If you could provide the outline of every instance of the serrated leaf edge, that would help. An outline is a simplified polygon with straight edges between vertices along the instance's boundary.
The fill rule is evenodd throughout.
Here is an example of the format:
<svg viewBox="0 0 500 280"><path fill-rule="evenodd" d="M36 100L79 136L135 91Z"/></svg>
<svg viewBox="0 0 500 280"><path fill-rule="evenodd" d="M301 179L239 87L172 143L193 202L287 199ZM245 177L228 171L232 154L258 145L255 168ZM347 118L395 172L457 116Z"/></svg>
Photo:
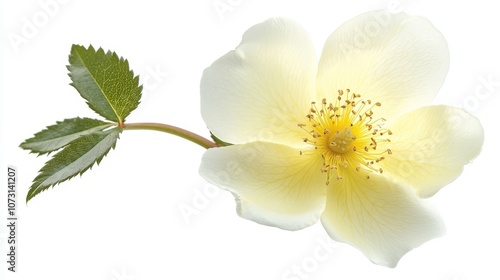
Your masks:
<svg viewBox="0 0 500 280"><path fill-rule="evenodd" d="M108 120L112 121L117 122L119 126L122 126L125 121L126 117L137 108L140 103L140 100L142 96L143 85L139 85L139 75L135 75L134 71L130 67L128 60L120 56L115 52L109 51L111 50L105 51L101 46L97 50L91 45L87 48L82 45L73 44L70 54L70 64L66 66L69 71L68 75L69 75L72 80L70 84L72 86L79 92L81 97L85 99L87 104L94 112ZM90 101L90 100L83 96L79 89L75 85L72 74L71 67L75 67L74 64L71 64L71 57L73 54L73 49L77 55L79 60L85 68L88 73L92 74L82 58L80 53L78 53L77 48L81 48L87 51L90 51L96 54L100 52L111 59L111 58L115 59L120 63L125 63L127 70L128 74L132 79L137 86L139 91L139 97L136 105L131 107L128 113L124 114L120 116L115 107L111 103L107 95L106 94L102 94L106 100L108 105L112 110L116 119L105 116L100 112L96 108ZM101 87L97 82L94 75L90 75L101 92L104 93L103 89ZM127 98L126 103L131 102Z"/></svg>
<svg viewBox="0 0 500 280"><path fill-rule="evenodd" d="M56 126L61 124L68 120L73 120L77 118L71 119L66 119L62 121L57 121L55 125L51 125L40 131L34 134L34 136L28 139L27 139L18 146L25 150L29 150L31 154L32 153L38 154L38 156L46 154L49 154L62 148L69 144L70 142L75 140L82 136L88 135L98 131L103 131L108 128L116 125L112 123L106 123L102 125L90 128L90 129L80 131L76 133L70 134L64 136L58 137L52 139L41 141L33 141L42 133L48 131ZM40 145L41 143L45 143L49 142L56 141L63 138L73 136L73 135L77 136L66 144L54 149L50 150L40 151L41 150L36 150L29 145L34 144ZM80 118L83 120L89 118ZM91 119L98 121L103 122L99 120Z"/></svg>
<svg viewBox="0 0 500 280"><path fill-rule="evenodd" d="M63 151L71 148L71 143L67 145L60 151L52 157L52 159L45 163L45 165L39 170L39 174L33 181L33 183L28 192L26 199L26 203L37 195L44 191L61 183L71 179L78 175L83 175L83 173L92 168L96 162L98 166L103 158L108 154L111 149L115 149L117 140L119 139L119 135L123 129L116 127L106 131L114 130L116 137L113 144L108 147L99 157L92 161L92 163L86 165L84 168L77 172L67 176L60 180L54 180L42 186L42 184L48 181L48 179L53 178L55 174L51 174L49 178L45 179L41 182L38 182L46 168L49 163L53 160ZM113 135L113 133L110 133L104 137L100 142ZM73 143L79 140L83 137L89 136L92 134L88 134L81 137L71 142ZM96 148L97 145L90 150L84 154L87 154ZM106 133L105 131L103 132L101 131L97 133Z"/></svg>

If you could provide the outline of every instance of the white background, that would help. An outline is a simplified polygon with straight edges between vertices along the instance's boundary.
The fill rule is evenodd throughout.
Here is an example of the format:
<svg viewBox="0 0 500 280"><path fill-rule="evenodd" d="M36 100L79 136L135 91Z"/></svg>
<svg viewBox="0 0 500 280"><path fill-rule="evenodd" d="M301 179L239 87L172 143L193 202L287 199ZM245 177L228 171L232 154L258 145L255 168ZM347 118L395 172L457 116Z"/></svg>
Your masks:
<svg viewBox="0 0 500 280"><path fill-rule="evenodd" d="M444 280L499 279L500 221L498 158L500 71L499 17L494 1L463 1L454 4L432 1L249 1L245 0L153 1L24 0L1 2L1 123L1 171L11 164L18 168L18 273L6 272L5 171L1 172L1 279L103 279L107 280L192 279L436 279ZM72 87L65 67L71 44L94 45L113 50L127 58L145 86L142 104L128 118L128 122L152 121L173 124L209 136L199 113L199 82L203 69L238 44L243 33L249 27L270 17L285 16L296 19L309 31L319 54L326 39L340 24L357 15L368 11L388 8L426 17L442 32L449 43L451 62L449 74L435 103L463 106L480 119L485 129L485 143L481 155L466 167L462 176L431 199L443 216L448 228L446 236L431 241L407 254L395 270L373 265L359 251L345 244L334 243L323 245L329 239L319 223L302 231L290 232L255 224L236 216L234 197L205 183L197 171L204 149L170 135L146 131L125 131L115 149L93 170L40 194L27 205L24 200L31 181L48 158L35 156L17 147L23 140L55 121L78 116L96 117ZM214 4L231 8L225 11L215 9ZM494 81L488 89L481 80ZM181 209L190 209L190 215L182 214ZM53 3L48 9L44 3Z"/></svg>

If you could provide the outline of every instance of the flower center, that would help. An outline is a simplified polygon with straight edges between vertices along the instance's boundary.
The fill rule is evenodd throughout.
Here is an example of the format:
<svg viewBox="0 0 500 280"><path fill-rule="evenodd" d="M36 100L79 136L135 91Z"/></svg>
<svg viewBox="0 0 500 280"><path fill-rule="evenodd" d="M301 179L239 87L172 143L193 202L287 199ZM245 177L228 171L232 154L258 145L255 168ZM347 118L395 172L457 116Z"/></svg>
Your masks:
<svg viewBox="0 0 500 280"><path fill-rule="evenodd" d="M334 103L328 103L326 99L322 100L320 109L313 101L305 123L299 124L310 136L302 140L315 148L301 153L311 153L319 154L323 160L322 172L327 174L327 185L332 176L340 180L348 167L358 171L383 172L382 168L377 167L377 163L384 159L386 154L393 154L390 149L377 150L378 144L384 142L390 142L389 136L393 133L382 126L387 121L383 118L374 118L374 109L381 106L381 103L361 99L361 94L351 93L348 88L346 92L339 90L338 95Z"/></svg>
<svg viewBox="0 0 500 280"><path fill-rule="evenodd" d="M347 152L351 147L352 142L356 139L356 138L349 127L345 127L342 131L336 130L333 134L332 132L329 138L329 147L333 153L339 154L343 154Z"/></svg>

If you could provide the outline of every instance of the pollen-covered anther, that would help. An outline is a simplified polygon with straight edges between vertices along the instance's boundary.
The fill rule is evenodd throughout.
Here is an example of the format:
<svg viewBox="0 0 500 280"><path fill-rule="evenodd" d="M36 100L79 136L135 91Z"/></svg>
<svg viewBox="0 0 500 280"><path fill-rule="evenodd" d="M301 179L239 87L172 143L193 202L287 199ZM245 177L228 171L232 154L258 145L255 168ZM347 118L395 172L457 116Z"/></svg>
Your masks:
<svg viewBox="0 0 500 280"><path fill-rule="evenodd" d="M305 138L304 137L303 142L314 145L316 144L316 142L309 139L310 138Z"/></svg>

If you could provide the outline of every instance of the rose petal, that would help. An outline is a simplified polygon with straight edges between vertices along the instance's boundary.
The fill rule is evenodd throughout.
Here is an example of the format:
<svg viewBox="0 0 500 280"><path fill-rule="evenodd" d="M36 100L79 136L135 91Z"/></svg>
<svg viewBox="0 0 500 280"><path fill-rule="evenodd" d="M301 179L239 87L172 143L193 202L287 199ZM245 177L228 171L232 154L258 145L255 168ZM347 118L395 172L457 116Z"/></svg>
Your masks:
<svg viewBox="0 0 500 280"><path fill-rule="evenodd" d="M224 141L235 144L261 140L297 146L302 144L303 132L297 125L305 121L311 103L315 96L315 85L317 62L313 46L307 33L294 21L279 18L269 20L254 26L246 31L239 46L216 61L204 71L201 83L201 109L202 115L208 127L216 137Z"/></svg>
<svg viewBox="0 0 500 280"><path fill-rule="evenodd" d="M374 263L390 267L395 267L401 257L409 251L427 241L444 233L444 226L440 216L435 212L409 188L398 184L378 174L370 174L370 179L366 179L364 172L358 172L351 170L347 170L348 175L340 180L334 181L332 186L327 188L327 206L321 218L321 222L331 237L336 240L348 243L356 247L361 251Z"/></svg>
<svg viewBox="0 0 500 280"><path fill-rule="evenodd" d="M407 15L403 13L393 14L386 11L377 11L363 14L345 23L330 36L325 44L319 64L317 85L319 98L331 99L335 97L339 89L349 89L353 92L360 94L361 98L383 103L381 107L376 110L382 114L377 116L390 120L401 113L426 105L432 100L441 86L447 73L449 64L449 54L447 44L441 33L425 18Z"/></svg>
<svg viewBox="0 0 500 280"><path fill-rule="evenodd" d="M325 202L325 187L326 177L320 171L322 164L321 158L315 158L310 155L300 155L298 150L279 144L263 142L251 142L253 143L210 149L204 154L200 168L200 175L213 184L230 191L235 195L238 206L237 211L240 216L258 223L277 227L289 230L297 230L316 223L324 208Z"/></svg>
<svg viewBox="0 0 500 280"><path fill-rule="evenodd" d="M446 106L430 106L417 109L402 116L389 126L393 134L390 143L381 144L380 149L390 148L393 153L380 162L385 174L415 188L420 196L425 197L432 196L441 188L454 180L462 173L463 167L479 154L484 140L484 133L479 120L462 109Z"/></svg>

